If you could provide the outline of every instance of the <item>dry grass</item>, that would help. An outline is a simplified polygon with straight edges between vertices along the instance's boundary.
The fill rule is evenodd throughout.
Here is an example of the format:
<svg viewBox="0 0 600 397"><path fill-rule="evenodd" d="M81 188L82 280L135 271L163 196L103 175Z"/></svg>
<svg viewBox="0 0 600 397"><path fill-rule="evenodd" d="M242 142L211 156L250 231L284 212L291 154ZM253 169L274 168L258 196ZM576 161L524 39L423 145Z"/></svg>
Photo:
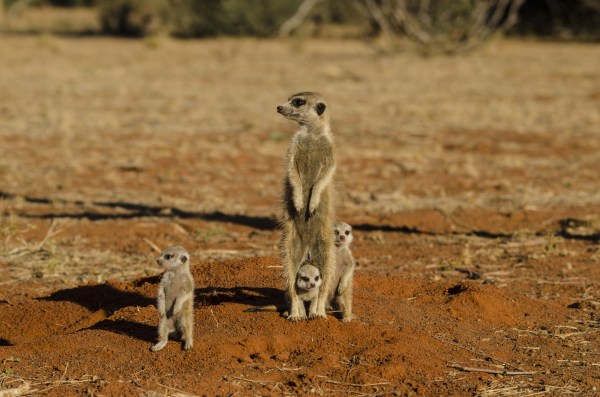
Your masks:
<svg viewBox="0 0 600 397"><path fill-rule="evenodd" d="M410 53L384 55L357 41L307 41L297 48L292 42L223 39L196 41L163 40L156 47L137 41L96 38L0 37L0 66L6 71L0 79L0 87L6 94L2 106L2 135L12 147L0 162L4 190L76 200L134 201L149 204L168 203L185 209L273 216L277 211L281 158L292 126L277 116L273 108L294 90L320 89L330 101L341 166L338 172L339 206L349 213L365 209L384 214L435 207L450 211L460 207L475 206L505 211L563 206L586 206L600 202L600 185L592 170L600 165L597 125L600 121L596 88L598 47L589 45L499 41L467 57L422 58ZM243 189L247 194L230 196L232 189Z"/></svg>

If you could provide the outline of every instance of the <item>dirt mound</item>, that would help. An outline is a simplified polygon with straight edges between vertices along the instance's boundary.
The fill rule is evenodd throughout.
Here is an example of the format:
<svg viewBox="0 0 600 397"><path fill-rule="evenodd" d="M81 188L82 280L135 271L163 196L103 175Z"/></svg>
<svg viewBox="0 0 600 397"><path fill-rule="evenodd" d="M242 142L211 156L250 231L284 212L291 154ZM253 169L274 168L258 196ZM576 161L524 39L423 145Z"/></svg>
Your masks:
<svg viewBox="0 0 600 397"><path fill-rule="evenodd" d="M523 297L495 287L471 281L459 283L440 282L358 273L355 282L355 309L358 320L344 324L331 315L328 321L308 321L293 325L276 312L247 312L251 306L280 302L283 297L278 258L260 258L198 263L192 269L196 282L195 347L184 353L179 342L172 340L162 352L152 353L149 349L156 337L157 314L154 304L159 278L149 277L126 283L87 284L38 297L24 297L0 304L0 356L5 376L5 387L26 386L49 395L133 395L152 390L169 395L181 392L209 395L242 395L295 393L299 394L372 393L395 392L399 395L470 395L491 390L499 384L531 391L558 390L568 386L570 380L578 380L577 391L592 390L600 385L595 374L580 372L560 361L562 353L574 355L573 344L580 346L582 351L594 341L592 333L581 332L569 319L570 310L551 302ZM38 379L37 383L24 384L28 379ZM511 373L503 376L484 372ZM14 373L23 377L19 379L8 376ZM521 371L533 374L512 375Z"/></svg>

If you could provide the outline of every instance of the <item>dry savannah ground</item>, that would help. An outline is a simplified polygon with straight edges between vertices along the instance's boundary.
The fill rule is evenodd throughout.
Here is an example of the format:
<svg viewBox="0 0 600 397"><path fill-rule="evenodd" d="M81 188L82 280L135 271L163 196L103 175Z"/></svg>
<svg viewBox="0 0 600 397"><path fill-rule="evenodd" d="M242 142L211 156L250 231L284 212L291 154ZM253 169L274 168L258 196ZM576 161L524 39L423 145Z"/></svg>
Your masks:
<svg viewBox="0 0 600 397"><path fill-rule="evenodd" d="M495 41L476 53L458 57L421 57L409 51L389 54L361 41L217 39L180 41L161 38L145 40L41 35L3 35L0 46L0 396L36 394L55 396L319 395L344 396L592 396L600 394L600 49L598 45ZM357 320L347 324L335 318L291 324L277 313L250 313L250 306L280 302L283 294L276 225L285 150L295 126L278 115L274 108L295 91L319 90L329 101L339 163L335 179L337 216L355 227L354 255L358 263L354 298ZM155 301L160 271L153 246L183 245L190 250L196 287L195 347L187 353L176 340L158 353L151 352L158 320Z"/></svg>

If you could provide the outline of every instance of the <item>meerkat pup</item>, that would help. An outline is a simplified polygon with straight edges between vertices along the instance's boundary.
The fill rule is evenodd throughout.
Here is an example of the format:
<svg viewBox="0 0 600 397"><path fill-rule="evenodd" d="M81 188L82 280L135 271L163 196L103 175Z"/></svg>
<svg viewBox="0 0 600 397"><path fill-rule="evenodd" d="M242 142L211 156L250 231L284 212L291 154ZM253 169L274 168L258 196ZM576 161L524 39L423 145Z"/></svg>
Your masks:
<svg viewBox="0 0 600 397"><path fill-rule="evenodd" d="M305 320L307 316L302 309L303 304L294 287L298 271L308 251L311 252L313 263L319 270L322 280L316 305L310 305L308 318L326 318L326 306L335 268L335 248L333 243L332 226L333 213L331 183L336 165L334 147L330 126L329 114L326 103L318 93L303 92L291 96L286 103L277 107L277 112L290 120L297 122L300 127L293 137L286 153L286 174L284 184L282 231L282 261L290 302L288 320L293 321Z"/></svg>
<svg viewBox="0 0 600 397"><path fill-rule="evenodd" d="M322 283L322 279L318 268L309 264L304 264L299 268L296 279L295 284L296 293L300 301L302 302L300 310L301 315L306 316L305 302L309 302L309 312L311 311L310 306L317 304L317 299L319 295L319 289ZM284 311L285 307L274 305L267 305L265 306L256 306L249 309L246 311L255 312L263 312ZM289 295L286 291L286 303L289 304ZM287 317L289 312L285 311L283 315Z"/></svg>
<svg viewBox="0 0 600 397"><path fill-rule="evenodd" d="M351 321L354 317L352 313L352 307L353 277L355 268L355 264L350 247L353 237L351 225L341 221L334 224L334 232L336 251L336 268L333 289L330 294L330 301L334 307L342 312L342 321L347 322Z"/></svg>
<svg viewBox="0 0 600 397"><path fill-rule="evenodd" d="M160 322L158 328L159 341L150 349L155 352L164 348L167 344L170 333L176 331L184 342L183 349L188 350L193 346L193 314L194 282L189 267L190 254L181 246L175 246L164 249L157 259L158 264L166 269L161 278L158 294L157 306L160 317Z"/></svg>
<svg viewBox="0 0 600 397"><path fill-rule="evenodd" d="M317 305L319 290L322 284L322 279L318 268L309 264L305 264L299 268L296 279L296 292L298 297L301 302L300 309L300 316L306 317L305 302L309 302L309 314L317 309L312 307Z"/></svg>

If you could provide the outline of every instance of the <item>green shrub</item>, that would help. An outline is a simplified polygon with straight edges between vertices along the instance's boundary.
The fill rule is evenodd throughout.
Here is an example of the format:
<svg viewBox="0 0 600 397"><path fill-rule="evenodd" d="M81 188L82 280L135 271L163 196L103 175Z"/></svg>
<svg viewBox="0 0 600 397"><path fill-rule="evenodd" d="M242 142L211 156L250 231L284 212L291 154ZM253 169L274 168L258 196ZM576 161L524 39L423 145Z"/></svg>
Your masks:
<svg viewBox="0 0 600 397"><path fill-rule="evenodd" d="M223 35L273 36L277 34L279 26L297 10L302 0L142 0L98 0L101 24L105 32L112 34L135 36L143 36L163 30L176 36L187 37L201 37Z"/></svg>
<svg viewBox="0 0 600 397"><path fill-rule="evenodd" d="M169 0L169 30L173 35L183 37L198 37L215 36L224 33L223 22L223 13L222 0Z"/></svg>
<svg viewBox="0 0 600 397"><path fill-rule="evenodd" d="M99 11L101 24L103 31L110 34L130 36L144 36L157 33L167 28L167 24L169 15L169 4L168 0L99 0Z"/></svg>
<svg viewBox="0 0 600 397"><path fill-rule="evenodd" d="M224 27L224 33L229 35L258 36L263 37L276 35L280 26L295 13L302 1L296 0L255 0L251 1L243 0L222 0Z"/></svg>

